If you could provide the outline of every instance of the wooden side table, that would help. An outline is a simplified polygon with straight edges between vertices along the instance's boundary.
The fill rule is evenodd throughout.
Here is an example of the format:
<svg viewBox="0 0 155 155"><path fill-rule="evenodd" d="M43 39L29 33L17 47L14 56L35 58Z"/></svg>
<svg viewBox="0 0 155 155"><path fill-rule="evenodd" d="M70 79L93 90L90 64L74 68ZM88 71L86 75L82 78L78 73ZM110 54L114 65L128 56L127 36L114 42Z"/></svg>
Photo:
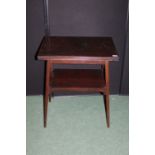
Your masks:
<svg viewBox="0 0 155 155"><path fill-rule="evenodd" d="M46 77L45 84L44 107L44 127L46 127L47 123L48 99L49 101L51 97L51 93L61 91L94 92L98 92L104 94L106 114L107 126L109 129L110 125L110 116L109 93L110 95L109 88L109 61L118 61L119 57L118 56L113 42L111 37L52 37L48 37L44 37L41 43L37 57L40 60L46 61ZM53 69L53 64L100 64L102 69Z"/></svg>

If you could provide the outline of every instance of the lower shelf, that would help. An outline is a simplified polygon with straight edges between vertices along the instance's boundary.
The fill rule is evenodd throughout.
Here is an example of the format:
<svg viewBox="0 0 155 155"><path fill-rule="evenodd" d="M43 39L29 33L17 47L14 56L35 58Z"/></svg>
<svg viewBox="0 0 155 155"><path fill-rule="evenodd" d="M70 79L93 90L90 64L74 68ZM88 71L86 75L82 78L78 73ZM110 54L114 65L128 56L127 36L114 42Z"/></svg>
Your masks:
<svg viewBox="0 0 155 155"><path fill-rule="evenodd" d="M105 82L103 76L102 70L88 69L55 69L52 74L52 77L50 81L51 91L51 92L60 91L78 91L95 92L104 92Z"/></svg>

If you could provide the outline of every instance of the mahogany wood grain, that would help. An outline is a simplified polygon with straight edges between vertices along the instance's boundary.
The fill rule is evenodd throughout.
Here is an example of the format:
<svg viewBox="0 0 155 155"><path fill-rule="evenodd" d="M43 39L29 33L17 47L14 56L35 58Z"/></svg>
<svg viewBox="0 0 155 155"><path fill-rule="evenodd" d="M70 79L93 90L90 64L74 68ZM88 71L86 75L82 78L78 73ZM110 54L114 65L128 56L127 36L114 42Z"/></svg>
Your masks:
<svg viewBox="0 0 155 155"><path fill-rule="evenodd" d="M47 118L48 104L48 99L49 95L50 85L49 86L50 82L50 78L51 74L50 76L52 66L50 62L48 60L46 63L46 75L45 79L46 77L45 84L45 89L44 104L44 127L46 127Z"/></svg>
<svg viewBox="0 0 155 155"><path fill-rule="evenodd" d="M111 61L117 61L118 59L117 52L112 39L111 37L44 37L40 46L38 56L37 56L39 60L52 60L53 63L80 63L85 64L85 62L91 63L94 64L100 64L104 61L106 60Z"/></svg>
<svg viewBox="0 0 155 155"><path fill-rule="evenodd" d="M101 70L89 69L57 69L53 71L53 79L50 85L52 86L52 88L51 92L58 91L79 91L96 92L104 92L104 85L105 87L104 78Z"/></svg>
<svg viewBox="0 0 155 155"><path fill-rule="evenodd" d="M109 96L110 92L109 87L109 63L110 62L106 61L105 66L105 77L106 89L104 97L105 95L105 102L106 114L107 126L109 129L110 125L110 107L109 103L110 105L109 100Z"/></svg>

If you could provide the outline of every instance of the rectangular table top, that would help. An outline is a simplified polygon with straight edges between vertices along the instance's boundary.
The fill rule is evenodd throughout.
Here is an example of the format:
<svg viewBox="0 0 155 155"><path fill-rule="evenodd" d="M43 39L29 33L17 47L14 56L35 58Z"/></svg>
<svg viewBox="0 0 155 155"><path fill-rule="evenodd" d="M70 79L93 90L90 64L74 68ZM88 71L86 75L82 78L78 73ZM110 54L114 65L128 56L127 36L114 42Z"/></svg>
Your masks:
<svg viewBox="0 0 155 155"><path fill-rule="evenodd" d="M111 37L69 37L51 36L47 36L49 37L44 37L41 43L37 54L37 58L40 60L50 60L54 62L60 62L73 61L77 62L84 61L94 62L109 61L117 61L119 58L115 47L113 41Z"/></svg>

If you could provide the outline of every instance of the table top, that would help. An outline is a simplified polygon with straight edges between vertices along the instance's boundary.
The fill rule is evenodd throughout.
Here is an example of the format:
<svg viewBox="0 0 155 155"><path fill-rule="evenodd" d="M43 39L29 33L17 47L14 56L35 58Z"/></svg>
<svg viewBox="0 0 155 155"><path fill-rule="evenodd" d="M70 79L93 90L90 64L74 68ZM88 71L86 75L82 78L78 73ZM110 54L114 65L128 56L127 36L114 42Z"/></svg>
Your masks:
<svg viewBox="0 0 155 155"><path fill-rule="evenodd" d="M50 60L54 62L55 62L76 61L78 62L83 61L94 61L94 63L100 61L118 61L119 58L115 47L113 41L111 37L67 37L49 36L43 38L41 43L37 54L37 58L40 60Z"/></svg>

